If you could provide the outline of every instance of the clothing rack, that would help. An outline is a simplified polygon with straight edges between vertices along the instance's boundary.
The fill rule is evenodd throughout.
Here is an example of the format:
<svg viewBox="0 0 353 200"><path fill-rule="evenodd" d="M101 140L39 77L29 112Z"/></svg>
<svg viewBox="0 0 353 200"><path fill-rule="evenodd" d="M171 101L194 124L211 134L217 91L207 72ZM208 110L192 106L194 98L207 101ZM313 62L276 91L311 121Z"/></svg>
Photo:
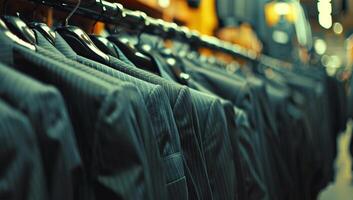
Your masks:
<svg viewBox="0 0 353 200"><path fill-rule="evenodd" d="M286 66L290 65L289 63L260 54L259 56L256 52L241 47L241 46L224 41L212 36L201 35L199 32L192 30L184 26L179 26L175 23L167 22L160 19L155 19L146 15L146 13L139 11L134 11L124 8L120 3L113 3L102 0L93 0L89 2L81 3L75 14L84 16L94 20L105 22L105 23L117 25L133 29L137 31L159 36L170 39L177 40L184 42L186 41L194 47L203 47L222 52L232 55L232 56L245 59L254 63L259 63L270 66ZM76 7L75 3L65 3L64 1L52 0L29 0L29 1L66 11L71 11Z"/></svg>

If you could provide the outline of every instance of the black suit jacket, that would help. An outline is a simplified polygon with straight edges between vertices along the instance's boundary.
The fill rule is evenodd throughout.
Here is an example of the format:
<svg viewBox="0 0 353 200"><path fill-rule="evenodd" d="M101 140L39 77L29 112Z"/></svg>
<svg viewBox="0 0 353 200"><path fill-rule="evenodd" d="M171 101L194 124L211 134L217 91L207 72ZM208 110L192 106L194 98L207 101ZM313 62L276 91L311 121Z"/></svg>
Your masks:
<svg viewBox="0 0 353 200"><path fill-rule="evenodd" d="M139 88L144 99L147 107L154 130L154 136L159 146L159 150L164 161L164 168L158 170L158 166L154 166L153 169L160 172L154 176L167 184L167 188L169 192L169 198L178 198L186 199L188 194L184 172L183 163L183 158L181 150L178 131L176 127L175 122L168 99L164 91L160 86L151 84L138 79L123 73L104 65L91 60L86 59L78 55L67 46L68 48L61 50L72 60L78 60L85 64L86 67L72 61L71 62L71 66L77 68L105 81L114 85L119 85L120 80L127 81L132 83ZM40 45L47 49L60 55L61 53L58 51L42 37L37 37ZM158 178L157 175L163 175ZM58 46L63 48L63 45Z"/></svg>
<svg viewBox="0 0 353 200"><path fill-rule="evenodd" d="M0 65L0 96L10 104L25 114L28 118L37 136L41 155L43 162L46 181L49 190L48 193L51 199L74 199L74 192L78 187L74 185L79 177L81 166L81 159L77 148L72 126L69 120L65 105L59 92L53 87L44 85L3 65Z"/></svg>
<svg viewBox="0 0 353 200"><path fill-rule="evenodd" d="M43 171L43 167L36 136L30 123L26 117L21 113L7 104L0 98L0 147L1 169L0 167L1 180L0 199L27 200L45 200L49 199L45 177Z"/></svg>
<svg viewBox="0 0 353 200"><path fill-rule="evenodd" d="M332 180L333 172L332 164L334 160L334 146L332 137L330 134L330 127L328 126L332 123L327 121L328 111L327 97L325 97L325 86L320 79L320 72L315 72L319 74L308 75L300 70L296 72L287 70L283 70L279 73L285 77L285 82L292 90L301 94L303 100L300 106L300 108L307 119L312 134L307 137L308 140L311 144L310 148L313 154L312 156L314 161L309 169L313 169L315 173L311 173L309 177L311 184L306 186L306 194L307 198L315 198L322 189Z"/></svg>
<svg viewBox="0 0 353 200"><path fill-rule="evenodd" d="M199 133L199 127L197 117L192 103L190 98L190 91L185 87L179 87L159 77L136 68L121 61L110 58L112 62L107 64L120 71L145 81L151 83L158 85L161 85L167 94L170 104L172 107L173 113L179 133L183 154L187 163L185 172L186 172L189 195L189 199L212 199L212 195L208 179L203 152L201 148ZM57 36L55 44L56 48L60 49L60 52L69 57L73 55L72 49L68 48L68 44L61 38ZM85 62L82 57L78 57L80 62Z"/></svg>
<svg viewBox="0 0 353 200"><path fill-rule="evenodd" d="M221 102L224 110L225 110L230 137L233 149L236 171L236 194L239 199L268 199L268 193L263 181L263 172L261 163L253 140L254 134L249 124L246 114L240 109L231 105L229 101L223 100ZM204 82L196 82L191 76L186 83L193 88L208 94L216 95L216 94L204 86ZM246 99L246 95L237 95L237 101L242 102L242 99ZM216 87L218 85L212 85Z"/></svg>
<svg viewBox="0 0 353 200"><path fill-rule="evenodd" d="M194 90L191 89L191 93L192 99L197 109L196 109L199 120L200 126L202 147L204 150L209 176L211 180L211 185L214 197L224 199L234 199L237 192L233 193L228 193L235 189L235 163L233 155L234 151L232 148L229 131L230 126L228 126L227 113L224 109L225 103L222 104L220 99L212 95ZM162 54L156 50L152 50L149 52L158 66L158 69L162 72L162 76L166 76L166 78L173 76L171 70ZM213 121L221 125L212 129L207 128L208 124ZM223 144L224 144L218 154L217 158L214 157L215 150ZM208 138L218 138L217 143L212 143ZM218 169L224 173L215 174L214 169ZM215 159L218 159L219 163L215 165L211 162ZM233 163L228 162L227 159L232 159ZM237 148L235 152L237 155ZM225 188L223 184L227 185ZM209 110L205 109L209 107Z"/></svg>
<svg viewBox="0 0 353 200"><path fill-rule="evenodd" d="M228 74L224 72L219 72L222 70L213 69L210 67L199 67L194 63L186 59L183 59L184 71L189 74L196 82L212 92L224 98L229 100L237 106L243 109L248 113L250 120L250 124L255 134L252 134L253 139L255 145L257 154L261 160L263 173L261 173L266 186L268 189L270 199L281 199L283 195L289 195L290 187L287 191L282 189L280 181L284 179L286 183L291 183L290 179L284 167L283 159L275 149L278 145L277 131L274 122L273 116L268 112L268 108L266 104L267 98L263 85L257 85L257 81L250 81L243 78ZM280 175L277 175L279 171Z"/></svg>
<svg viewBox="0 0 353 200"><path fill-rule="evenodd" d="M213 196L218 198L219 197L225 199L232 198L233 195L232 192L223 192L226 191L232 191L228 188L233 187L234 183L234 176L229 176L230 173L234 173L234 168L234 163L225 161L224 157L232 159L231 147L229 141L225 140L227 136L226 125L215 126L218 131L213 131L211 129L209 134L207 129L205 133L198 134L198 139L202 145L200 149L204 148L205 152L205 158L211 160L211 155L214 159L215 157L209 153L212 152L217 153L217 151L211 143L207 143L205 146L207 139L206 138L213 134L214 136L217 133L223 133L216 136L220 138L220 141L226 141L222 147L222 151L219 152L219 158L224 160L215 165L207 166L208 172L211 182L211 186L213 186ZM223 123L221 115L225 113L222 110L220 105L213 104L216 100L199 94L193 93L193 101L198 108L197 111L198 111L197 116L200 119L202 116L202 124L206 125L206 117L203 116L214 116L218 122ZM165 89L167 93L171 91L171 87L175 87L168 82L147 72L140 70L121 62L117 61L113 63L118 63L114 67L120 70L138 77L138 78L151 81L154 83L162 85ZM221 174L225 174L224 170L213 170L217 167L219 169L226 168L229 172L229 168L233 168L229 173L227 177ZM208 114L208 110L204 108L206 107L211 108L211 113ZM212 109L212 106L217 107L217 111ZM208 149L206 154L206 146L213 148ZM200 181L197 181L198 184L205 184ZM185 105L180 109L185 110ZM198 119L194 117L191 119ZM183 117L185 118L185 113ZM209 119L213 117L208 117ZM206 193L201 193L204 195ZM183 144L183 138L182 141Z"/></svg>
<svg viewBox="0 0 353 200"><path fill-rule="evenodd" d="M153 185L151 180L152 170L147 159L158 154L154 154L156 148L150 140L153 133L144 103L138 90L132 85L123 83L119 86L114 86L64 64L65 60L50 52L38 47L36 52L14 44L9 41L6 36L1 35L0 39L3 45L2 51L6 53L1 55L11 55L16 58L9 65L46 83L55 85L63 95L73 124L82 159L86 169L87 183L81 183L88 186L82 190L82 199L115 199L119 198L128 199L159 199L158 186ZM12 61L6 57L3 61Z"/></svg>
<svg viewBox="0 0 353 200"><path fill-rule="evenodd" d="M198 113L200 124L204 124L201 129L201 143L204 148L204 153L209 177L214 199L234 199L234 194L231 192L234 185L234 164L232 154L233 154L230 143L224 112L219 102L217 105L217 100L202 94L198 94L196 91L191 94L194 96L193 101L199 105ZM111 57L112 62L108 63L113 67L117 68L119 61ZM219 160L219 162L214 162L215 158ZM123 67L126 63L120 62ZM213 124L213 126L207 127L207 126ZM60 45L64 45L62 42ZM206 128L203 131L202 128Z"/></svg>

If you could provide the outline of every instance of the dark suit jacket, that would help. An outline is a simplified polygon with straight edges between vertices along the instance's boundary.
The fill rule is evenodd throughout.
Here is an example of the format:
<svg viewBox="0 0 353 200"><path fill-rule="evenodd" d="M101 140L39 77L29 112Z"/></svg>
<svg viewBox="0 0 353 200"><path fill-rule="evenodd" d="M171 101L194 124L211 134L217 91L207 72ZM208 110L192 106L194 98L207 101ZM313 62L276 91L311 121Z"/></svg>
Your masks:
<svg viewBox="0 0 353 200"><path fill-rule="evenodd" d="M256 148L257 154L261 160L263 172L262 177L268 188L271 199L281 199L280 195L288 195L288 192L284 192L283 188L280 183L280 179L284 177L288 184L290 183L287 172L283 168L283 161L279 154L279 152L274 149L277 145L277 131L274 125L273 117L269 113L265 103L267 97L262 88L257 86L255 81L247 83L249 81L239 77L233 76L215 69L210 69L210 67L198 67L192 62L184 59L185 72L189 74L198 83L214 93L222 97L231 101L237 106L244 109L248 113L250 120L250 124L255 132L252 139L254 142ZM277 176L279 171L281 175Z"/></svg>
<svg viewBox="0 0 353 200"><path fill-rule="evenodd" d="M191 103L190 91L183 87L179 87L154 75L126 64L119 60L114 60L114 62L106 63L116 69L125 73L143 80L157 85L161 85L167 94L171 105L176 123L179 133L183 153L187 163L185 171L186 172L189 195L189 199L211 199L212 197L211 190L209 184L203 153L201 147L199 136L200 134L198 130L199 126L192 102ZM64 55L72 55L72 50L68 49L68 44L59 37L57 37L55 45Z"/></svg>
<svg viewBox="0 0 353 200"><path fill-rule="evenodd" d="M238 108L233 106L227 100L222 100L222 105L226 115L229 132L229 136L231 140L236 168L236 194L239 199L268 199L267 192L263 179L262 165L258 157L259 157L257 152L252 138L254 134L251 130L246 114ZM203 86L204 82L198 83L191 76L187 82L189 86L205 93L216 95L214 92ZM237 98L244 99L247 97L243 95L239 95Z"/></svg>
<svg viewBox="0 0 353 200"><path fill-rule="evenodd" d="M170 198L174 198L178 197L183 199L187 198L188 193L186 183L183 166L183 157L181 153L181 150L178 131L176 127L170 104L168 103L168 99L163 89L159 86L148 83L123 73L99 63L89 60L77 55L75 52L71 51L67 45L67 49L63 50L67 56L69 58L73 60L81 60L87 67L82 67L82 65L72 62L71 66L77 68L114 85L119 84L120 80L131 82L139 88L144 99L147 107L154 130L155 138L158 143L160 153L164 160L164 168L158 170L158 166L154 166L153 169L160 172L154 176L164 182L166 182ZM54 48L51 44L45 41L39 41L40 45L51 51L62 54ZM156 177L158 175L162 175L160 178Z"/></svg>
<svg viewBox="0 0 353 200"><path fill-rule="evenodd" d="M197 91L192 91L191 94L192 100L196 107L197 115L200 126L200 130L199 140L204 153L208 175L214 199L234 199L234 192L232 192L235 183L234 170L234 161L227 161L229 160L233 160L233 153L229 138L228 129L223 108L218 99L201 93ZM210 123L217 124L220 126L207 127ZM115 64L110 65L116 68L120 68ZM214 163L214 159L218 159L217 165ZM117 60L111 63L118 63L118 60ZM156 60L158 64L162 60ZM217 141L213 139L217 137Z"/></svg>
<svg viewBox="0 0 353 200"><path fill-rule="evenodd" d="M37 47L37 53L25 48L11 43L5 36L1 35L0 40L4 44L1 50L16 57L9 65L46 83L55 85L63 95L73 124L80 151L86 170L88 184L82 183L82 185L87 185L87 189L82 190L82 199L114 199L118 198L129 199L159 199L157 194L158 186L153 185L151 180L152 170L149 166L149 158L156 155L154 152L157 147L146 145L153 144L151 140L152 130L145 105L139 92L133 85L123 83L119 86L114 86L64 64L65 60L52 53Z"/></svg>
<svg viewBox="0 0 353 200"><path fill-rule="evenodd" d="M0 96L13 106L23 112L28 118L37 135L41 156L43 161L46 180L48 186L50 199L69 199L74 199L74 193L77 189L75 185L80 172L81 164L81 159L77 148L72 126L69 120L65 105L60 94L55 88L41 84L36 81L5 66L0 65Z"/></svg>
<svg viewBox="0 0 353 200"><path fill-rule="evenodd" d="M202 145L205 151L206 164L214 198L219 199L234 199L234 195L231 191L234 184L234 163L232 160L232 152L224 113L220 104L217 104L216 100L201 94L195 94L198 92L193 92L194 97L193 101L201 106L197 109L200 123L206 125L201 127L206 129L200 131L203 133L201 136ZM110 59L115 61L108 63L113 67L120 67L116 64L119 60ZM219 159L219 162L214 162L215 159ZM208 128L207 125L209 125L214 124ZM125 64L121 62L122 65Z"/></svg>
<svg viewBox="0 0 353 200"><path fill-rule="evenodd" d="M191 93L193 101L197 107L197 111L201 128L203 146L206 150L210 145L213 146L208 140L207 137L217 137L221 141L223 140L225 145L219 155L226 156L219 159L219 166L207 166L211 169L216 168L220 169L225 167L229 170L232 170L232 177L224 178L224 174L228 174L230 176L229 172L219 172L211 175L209 170L209 176L219 183L228 183L228 186L234 187L233 189L227 188L218 188L220 184L214 184L218 186L210 185L213 186L214 196L217 198L228 198L232 199L236 197L232 196L223 196L221 195L230 190L234 190L235 186L235 167L240 167L235 165L236 161L234 161L235 157L232 157L234 153L237 154L237 147L233 149L229 134L231 126L228 122L232 122L233 119L229 119L228 112L225 112L225 104L221 102L221 100L213 95L211 95L191 89ZM159 71L164 72L160 74L165 78L170 80L173 75L171 68L166 60L158 50L152 50L148 53L152 56L158 67ZM224 124L216 129L210 130L206 129L202 129L203 125L201 124L208 124L207 120L211 118L213 115L217 121ZM207 114L207 111L203 109L211 105L215 105L215 110L211 110L212 114L211 113ZM233 162L232 166L230 165L224 164L226 157L232 158ZM212 160L212 156L206 154L206 163L207 159ZM238 191L234 191L238 195ZM215 104L213 103L218 102Z"/></svg>
<svg viewBox="0 0 353 200"><path fill-rule="evenodd" d="M0 172L1 176L1 180L0 199L27 200L45 200L49 199L43 171L43 165L39 151L38 145L35 134L28 120L25 116L15 109L6 104L3 100L0 99L0 148L1 168Z"/></svg>
<svg viewBox="0 0 353 200"><path fill-rule="evenodd" d="M285 82L292 90L297 92L302 95L303 100L300 108L308 120L308 123L312 134L307 137L310 142L314 160L313 166L310 166L316 171L307 179L311 179L311 184L305 187L308 189L306 191L308 198L315 198L322 189L332 180L333 172L332 164L334 160L334 146L332 137L330 134L330 129L329 124L331 124L326 117L329 115L327 109L328 109L327 98L325 95L325 86L320 79L319 74L313 75L308 75L300 71L296 72L287 70L283 70L279 73L285 77Z"/></svg>
<svg viewBox="0 0 353 200"><path fill-rule="evenodd" d="M201 142L205 157L212 189L214 198L233 199L235 194L238 194L237 190L230 195L229 196L227 191L232 190L230 187L235 187L235 171L229 172L230 170L234 170L234 162L231 166L226 160L230 158L235 159L233 156L234 152L232 148L229 136L229 126L227 126L228 119L224 109L224 104L220 103L220 100L212 95L208 95L191 89L191 96L196 108L200 125L201 135ZM172 69L167 62L167 59L163 57L159 50L153 49L147 52L152 57L156 64L156 67L163 78L171 80L176 80L183 82L180 78L174 75ZM209 161L216 158L210 153L215 151L216 148L207 148L211 146L221 146L222 142L224 145L218 155L219 165L214 165ZM212 116L220 116L216 118L218 123L224 124L214 129L202 129L208 124L207 120L212 118ZM143 42L152 42L155 38L145 35ZM211 169L223 169L221 168L229 170L228 171L221 174L219 172L224 170L219 170L217 175ZM213 144L207 139L217 137L219 144ZM212 106L214 106L215 110L211 109L209 114L205 108ZM227 187L220 186L226 182ZM224 174L228 174L228 177L225 178ZM221 116L222 115L226 116L223 119ZM214 103L218 101L219 105Z"/></svg>

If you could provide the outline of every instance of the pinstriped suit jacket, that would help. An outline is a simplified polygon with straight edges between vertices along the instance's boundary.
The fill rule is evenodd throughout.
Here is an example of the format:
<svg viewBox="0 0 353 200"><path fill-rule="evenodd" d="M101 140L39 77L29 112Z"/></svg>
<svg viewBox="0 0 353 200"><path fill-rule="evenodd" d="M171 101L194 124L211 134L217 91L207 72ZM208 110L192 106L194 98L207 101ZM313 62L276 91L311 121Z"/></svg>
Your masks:
<svg viewBox="0 0 353 200"><path fill-rule="evenodd" d="M183 157L181 153L181 150L178 131L176 127L175 122L168 99L163 89L159 86L148 83L101 64L81 57L67 47L63 52L70 58L74 60L78 59L87 66L109 75L102 75L102 73L94 72L96 70L87 70L87 68L80 68L82 71L86 71L91 74L113 84L117 84L115 78L134 83L140 90L145 100L155 131L155 136L160 148L160 152L163 156L165 168L164 171L167 176L167 188L169 192L169 198L186 199L188 194L184 172L183 163ZM40 41L42 47L46 46L47 49L53 51L57 51L54 47L50 47L50 44L45 41ZM163 168L155 171L163 172Z"/></svg>
<svg viewBox="0 0 353 200"><path fill-rule="evenodd" d="M228 136L228 132L223 110L219 101L215 98L206 95L197 91L191 91L191 100L195 107L196 115L192 119L197 119L196 132L198 140L201 145L201 150L205 159L205 161L212 191L212 197L215 199L234 199L234 164L232 156L232 150ZM111 66L127 73L131 73L135 76L166 87L176 87L180 88L180 86L164 79L149 73L127 65L114 59L114 63L121 63L118 65L111 64Z"/></svg>
<svg viewBox="0 0 353 200"><path fill-rule="evenodd" d="M216 199L234 199L234 192L232 192L234 184L234 163L232 159L232 150L230 145L230 141L228 137L227 127L225 118L224 113L220 104L215 100L211 100L211 97L203 96L200 94L195 94L198 92L193 92L194 100L197 101L196 104L199 104L198 115L201 122L206 125L211 123L216 126L209 127L203 126L206 129L201 131L201 137L202 146L205 147L205 155L207 167L215 200ZM219 162L214 162L215 159L219 159ZM110 64L119 62L114 60L115 61ZM113 67L119 67L114 65L113 65Z"/></svg>
<svg viewBox="0 0 353 200"><path fill-rule="evenodd" d="M71 123L69 121L65 105L61 96L55 88L38 83L38 82L3 65L0 65L0 96L13 106L23 112L28 118L37 135L42 157L46 179L46 183L48 187L50 199L56 200L65 199L70 200L74 199L74 192L77 188L74 185L75 182L81 167L81 159L77 148Z"/></svg>
<svg viewBox="0 0 353 200"><path fill-rule="evenodd" d="M273 117L268 111L265 102L266 96L262 97L263 91L258 88L251 83L247 84L247 81L243 79L242 84L238 78L228 74L219 72L215 69L193 67L193 65L188 65L186 69L189 74L207 88L217 94L227 99L231 100L234 104L243 108L249 113L252 127L254 127L258 134L253 134L254 138L253 138L257 152L261 160L264 172L262 174L263 179L269 189L270 199L282 199L283 195L288 194L288 190L284 192L286 190L281 190L279 186L281 181L285 180L290 183L290 179L288 173L284 170L283 160L279 154L279 152L274 150L277 145L276 137L277 131L273 123ZM281 175L277 176L278 171ZM272 145L268 146L270 141Z"/></svg>
<svg viewBox="0 0 353 200"><path fill-rule="evenodd" d="M233 187L234 185L234 164L232 160L232 149L229 142L228 133L223 110L220 105L216 103L217 100L198 92L194 91L191 93L192 101L197 109L196 110L197 118L201 126L196 129L199 142L204 155L209 179L211 184L213 196L216 199L233 199L234 195ZM140 73L139 78L149 79L149 77L158 84L172 84L165 80L143 71L136 71L138 69L127 66L122 63L121 65L111 64L111 66L120 70L135 70L135 72ZM205 128L210 122L217 125L211 128ZM213 163L216 158L220 162ZM117 59L114 63L120 63Z"/></svg>
<svg viewBox="0 0 353 200"><path fill-rule="evenodd" d="M237 107L233 107L228 101L222 100L222 105L226 113L228 127L229 131L230 139L231 139L236 167L236 181L237 199L249 199L256 200L260 199L267 200L268 198L266 189L263 182L262 176L261 164L259 160L258 155L255 150L254 144L251 137L255 134L251 132L251 129L245 113ZM210 94L214 95L210 90L203 86L203 82L199 83L194 80L191 76L187 84L191 87L200 91ZM236 152L237 147L239 152ZM232 108L235 111L231 111Z"/></svg>
<svg viewBox="0 0 353 200"><path fill-rule="evenodd" d="M23 114L11 107L2 100L0 98L0 154L1 166L0 170L1 178L0 199L27 200L47 200L48 198L42 162L40 157L38 145L35 134L27 118Z"/></svg>
<svg viewBox="0 0 353 200"><path fill-rule="evenodd" d="M214 199L234 199L235 197L236 191L234 191L235 185L235 164L233 154L234 153L230 141L227 120L224 108L224 104L221 104L220 100L212 95L208 95L204 93L190 89L193 102L195 104L200 125L200 132L202 147L203 148L210 181ZM165 60L158 51L150 51L151 54L159 66L159 69L164 69L168 72L168 67ZM218 160L215 164L214 160Z"/></svg>
<svg viewBox="0 0 353 200"><path fill-rule="evenodd" d="M168 82L163 84L159 84L158 81L153 81L155 77L151 74L152 76L144 71L135 68L126 64L119 60L110 59L115 61L107 64L118 70L148 82L162 86L168 96L170 104L172 107L174 116L179 133L183 153L187 163L185 171L186 172L189 195L189 199L212 199L211 190L209 185L207 172L203 155L201 149L198 136L196 133L199 133L197 128L199 127L192 103L191 103L189 91L185 88L177 87L173 84ZM66 55L67 51L71 51L70 50L64 40L58 36L56 39L55 45L62 53ZM123 69L135 69L138 71L126 71Z"/></svg>
<svg viewBox="0 0 353 200"><path fill-rule="evenodd" d="M62 94L66 102L70 116L72 120L82 158L86 167L86 172L88 185L87 189L82 191L82 199L114 199L118 198L129 199L157 199L151 180L151 170L146 159L157 154L153 153L157 147L146 147L152 143L148 141L152 132L146 108L137 89L132 85L123 83L119 86L113 87L105 82L47 57L53 58L57 56L38 47L37 53L20 46L11 43L1 34L0 40L3 45L2 51L10 51L16 58L13 63L9 63L17 69L42 81L56 86Z"/></svg>

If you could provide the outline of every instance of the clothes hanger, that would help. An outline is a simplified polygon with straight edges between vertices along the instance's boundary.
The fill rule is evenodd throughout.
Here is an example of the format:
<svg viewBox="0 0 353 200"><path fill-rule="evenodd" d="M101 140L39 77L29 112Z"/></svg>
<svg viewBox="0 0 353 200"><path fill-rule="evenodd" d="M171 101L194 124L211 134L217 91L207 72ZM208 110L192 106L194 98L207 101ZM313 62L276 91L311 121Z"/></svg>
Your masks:
<svg viewBox="0 0 353 200"><path fill-rule="evenodd" d="M46 40L52 44L56 43L55 42L56 34L47 24L42 22L38 22L34 21L37 8L39 7L37 6L34 10L33 14L32 19L33 22L28 23L28 28L29 26L32 30L36 30L40 32L46 39Z"/></svg>
<svg viewBox="0 0 353 200"><path fill-rule="evenodd" d="M6 15L7 6L8 0L5 0L3 4L3 14L4 14L1 18L11 32L16 35L23 40L29 43L34 44L36 43L36 38L34 32L27 26L25 22L20 19L19 17L15 16L10 16Z"/></svg>
<svg viewBox="0 0 353 200"><path fill-rule="evenodd" d="M140 50L148 55L150 54L152 58L155 62L160 64L160 67L170 75L176 81L182 84L186 84L185 75L181 60L176 56L173 53L171 49L166 47L164 42L166 38L173 34L169 28L168 24L161 20L151 20L148 24L156 23L153 26L157 29L161 29L155 31L159 32L158 36L153 35L149 34L145 34L141 35L140 42L138 48ZM149 47L152 50L148 50Z"/></svg>
<svg viewBox="0 0 353 200"><path fill-rule="evenodd" d="M120 33L122 34L116 35L112 35L107 37L108 40L116 45L132 63L136 66L150 71L156 66L152 59L148 56L142 53L135 48L136 47L129 42L131 42L130 35L128 38L124 37L125 34ZM156 70L152 70L152 71L156 72Z"/></svg>
<svg viewBox="0 0 353 200"><path fill-rule="evenodd" d="M0 19L0 33L4 35L12 41L19 45L20 45L34 51L36 51L36 47L32 44L24 41L11 32L6 25L4 21Z"/></svg>
<svg viewBox="0 0 353 200"><path fill-rule="evenodd" d="M77 54L93 60L99 62L104 63L109 62L109 56L107 55L103 52L97 47L86 33L81 29L75 26L69 26L68 24L69 20L79 7L81 3L81 0L77 0L79 1L73 10L67 17L63 26L56 29L56 33L57 31L65 40L70 46Z"/></svg>
<svg viewBox="0 0 353 200"><path fill-rule="evenodd" d="M129 31L129 28L125 28L117 27L113 30L113 34L107 37L107 39L116 45L133 64L138 67L154 73L159 74L159 70L157 69L156 64L152 58L144 53L137 49L137 47L140 41L140 37L143 30L137 30L142 28L137 26L144 26L146 15L140 12L126 12L122 20L126 20L128 25L135 24L139 24L134 27L134 31ZM134 22L129 22L130 19ZM118 28L122 28L119 30L118 32Z"/></svg>
<svg viewBox="0 0 353 200"><path fill-rule="evenodd" d="M90 38L97 47L106 54L112 56L116 58L119 58L119 56L114 47L114 44L112 43L106 38L105 37L93 34L90 34L89 36ZM102 0L100 0L101 10L101 12L98 18L95 23L92 27L92 33L95 31L93 30L96 24L101 18L104 13L105 9L106 10Z"/></svg>
<svg viewBox="0 0 353 200"><path fill-rule="evenodd" d="M39 22L30 22L28 25L29 27L38 31L52 44L56 43L55 42L56 34L47 24Z"/></svg>
<svg viewBox="0 0 353 200"><path fill-rule="evenodd" d="M89 35L89 36L95 45L102 51L107 54L112 56L116 58L119 58L119 56L117 52L115 51L114 44L111 42L106 38L102 36L91 34L93 35Z"/></svg>

